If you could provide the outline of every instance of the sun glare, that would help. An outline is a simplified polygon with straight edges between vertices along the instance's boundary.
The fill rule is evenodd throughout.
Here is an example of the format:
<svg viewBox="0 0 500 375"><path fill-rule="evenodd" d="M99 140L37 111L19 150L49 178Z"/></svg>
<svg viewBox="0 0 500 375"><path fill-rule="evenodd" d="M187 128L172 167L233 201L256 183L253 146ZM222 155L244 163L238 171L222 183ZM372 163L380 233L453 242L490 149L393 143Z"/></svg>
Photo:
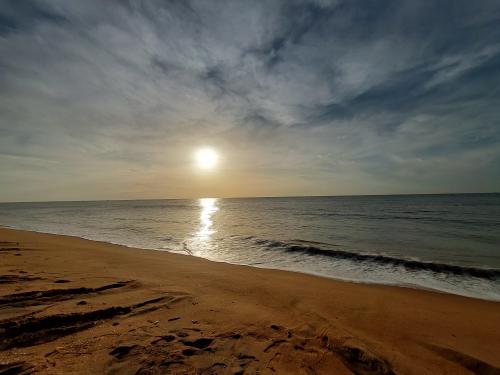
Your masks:
<svg viewBox="0 0 500 375"><path fill-rule="evenodd" d="M196 164L199 168L204 169L212 169L217 165L218 159L218 155L215 150L214 150L210 148L205 148L198 150L195 154L195 158Z"/></svg>

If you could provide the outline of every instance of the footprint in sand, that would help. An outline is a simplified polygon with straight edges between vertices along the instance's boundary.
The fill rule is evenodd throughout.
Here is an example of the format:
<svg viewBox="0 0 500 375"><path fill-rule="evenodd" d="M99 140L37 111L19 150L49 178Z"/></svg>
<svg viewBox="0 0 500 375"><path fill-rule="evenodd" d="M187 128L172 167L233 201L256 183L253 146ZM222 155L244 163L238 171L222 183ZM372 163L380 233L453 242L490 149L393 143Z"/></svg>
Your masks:
<svg viewBox="0 0 500 375"><path fill-rule="evenodd" d="M194 347L200 349L204 349L211 345L214 340L210 338L200 338L193 341L182 341L183 344L187 346Z"/></svg>
<svg viewBox="0 0 500 375"><path fill-rule="evenodd" d="M118 346L113 349L109 354L113 356L118 359L121 359L127 355L134 349L140 346L138 345L121 345L123 346Z"/></svg>

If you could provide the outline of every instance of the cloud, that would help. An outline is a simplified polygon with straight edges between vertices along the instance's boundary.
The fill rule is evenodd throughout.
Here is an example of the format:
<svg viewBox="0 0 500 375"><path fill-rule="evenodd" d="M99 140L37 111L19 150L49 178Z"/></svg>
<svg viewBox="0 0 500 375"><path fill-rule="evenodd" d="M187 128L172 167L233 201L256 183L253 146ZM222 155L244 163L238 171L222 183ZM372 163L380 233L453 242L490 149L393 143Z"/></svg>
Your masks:
<svg viewBox="0 0 500 375"><path fill-rule="evenodd" d="M244 173L254 181L255 193L265 191L269 171L286 177L288 194L333 194L382 192L500 190L500 116L497 110L500 99L500 5L495 1L452 1L430 2L398 1L166 1L105 1L30 0L1 2L0 13L0 171L6 182L0 189L0 200L46 199L33 188L15 189L18 181L35 187L38 181L54 181L53 191L72 199L136 197L138 179L155 176L162 188L148 188L141 182L141 196L179 196L177 190L191 184L190 151L203 144L213 144L227 154L224 173L216 189L204 192L202 187L190 190L190 195L241 195L230 191L228 182ZM86 186L100 180L109 195L86 195ZM114 196L109 186L120 180L120 195ZM80 175L81 188L73 186L75 172ZM462 176L476 175L473 186ZM304 191L304 175L311 182ZM122 174L133 169L133 175Z"/></svg>

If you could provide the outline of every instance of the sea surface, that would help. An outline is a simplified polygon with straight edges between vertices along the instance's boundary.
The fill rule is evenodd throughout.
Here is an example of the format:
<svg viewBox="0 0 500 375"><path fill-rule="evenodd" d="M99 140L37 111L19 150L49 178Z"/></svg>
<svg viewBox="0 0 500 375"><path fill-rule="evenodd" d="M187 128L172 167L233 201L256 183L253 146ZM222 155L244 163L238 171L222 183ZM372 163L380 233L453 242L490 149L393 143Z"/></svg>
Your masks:
<svg viewBox="0 0 500 375"><path fill-rule="evenodd" d="M70 235L136 247L187 254L217 261L268 268L289 270L360 282L397 285L442 291L485 299L500 300L500 194L459 194L455 195L413 195L318 197L257 198L178 200L153 200L31 203L0 203L0 225L42 232Z"/></svg>

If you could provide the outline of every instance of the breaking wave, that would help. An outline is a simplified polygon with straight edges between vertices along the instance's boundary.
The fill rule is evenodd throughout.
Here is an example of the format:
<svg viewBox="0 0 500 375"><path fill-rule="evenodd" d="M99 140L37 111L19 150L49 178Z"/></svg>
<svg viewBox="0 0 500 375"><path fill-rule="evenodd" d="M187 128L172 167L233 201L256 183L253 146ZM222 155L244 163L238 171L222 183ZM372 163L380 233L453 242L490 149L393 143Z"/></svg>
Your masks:
<svg viewBox="0 0 500 375"><path fill-rule="evenodd" d="M470 267L434 262L425 262L413 259L407 259L394 257L385 255L364 253L309 245L306 243L313 243L318 246L323 243L298 240L288 242L272 240L259 239L255 239L254 243L258 245L264 246L268 249L277 249L287 252L300 253L312 256L323 256L361 262L369 262L381 265L399 266L414 271L426 271L463 276L470 276L490 280L495 280L500 279L500 270L474 267ZM333 248L336 245L328 245Z"/></svg>

